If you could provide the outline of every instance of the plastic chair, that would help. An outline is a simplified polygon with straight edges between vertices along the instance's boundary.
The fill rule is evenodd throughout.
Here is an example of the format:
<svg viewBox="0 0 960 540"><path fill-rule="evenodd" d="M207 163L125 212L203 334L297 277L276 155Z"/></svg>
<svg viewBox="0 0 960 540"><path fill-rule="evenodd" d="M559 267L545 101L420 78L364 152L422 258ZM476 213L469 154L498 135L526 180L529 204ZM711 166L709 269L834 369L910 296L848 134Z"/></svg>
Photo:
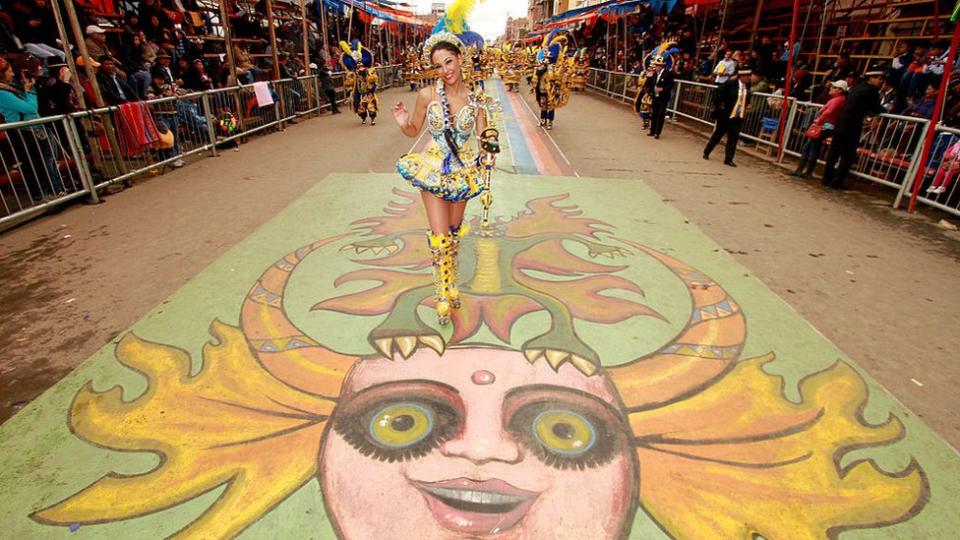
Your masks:
<svg viewBox="0 0 960 540"><path fill-rule="evenodd" d="M763 117L761 120L761 129L758 135L759 139L768 141L774 145L763 145L759 141L757 144L757 150L761 151L761 146L765 146L768 153L772 155L772 152L776 151L777 134L779 129L780 122L779 118L773 117Z"/></svg>

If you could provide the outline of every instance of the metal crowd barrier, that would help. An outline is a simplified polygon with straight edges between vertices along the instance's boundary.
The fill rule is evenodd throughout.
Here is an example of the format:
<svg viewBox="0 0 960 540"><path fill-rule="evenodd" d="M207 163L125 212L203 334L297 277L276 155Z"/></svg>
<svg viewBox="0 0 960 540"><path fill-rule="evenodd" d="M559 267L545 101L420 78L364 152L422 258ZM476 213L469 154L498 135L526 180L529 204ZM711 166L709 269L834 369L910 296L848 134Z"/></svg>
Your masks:
<svg viewBox="0 0 960 540"><path fill-rule="evenodd" d="M933 145L928 161L921 165L923 173L921 180L921 187L918 197L919 202L949 213L960 216L960 190L957 186L957 181L960 174L960 130L937 125ZM916 174L916 169L907 182L903 183L894 206L898 208L905 195L909 198L913 188L913 184Z"/></svg>
<svg viewBox="0 0 960 540"><path fill-rule="evenodd" d="M34 217L52 208L81 197L88 197L97 202L97 190L146 174L157 174L169 167L182 166L184 158L208 152L215 156L218 146L273 128L282 129L287 121L330 107L317 76L268 82L275 103L259 107L251 84L147 101L132 107L108 107L30 121L0 124L0 230ZM377 67L381 89L389 88L402 79L400 65ZM343 88L344 73L333 73L332 77L336 90L336 99L341 102L347 99L350 90ZM151 121L160 138L150 144L143 134L144 129ZM230 119L235 126L233 130L226 129Z"/></svg>
<svg viewBox="0 0 960 540"><path fill-rule="evenodd" d="M851 169L851 175L898 190L893 206L898 207L905 193L909 194L912 182L920 165L919 160L925 134L930 125L927 119L885 114L864 127L857 161ZM942 160L943 156L952 145L960 142L960 131L938 126L936 143L925 172L920 200L933 207L960 215L960 189L956 188L956 173L960 173L960 158ZM753 93L741 131L742 145L756 143L756 150L766 150L770 159L775 159L782 129L780 117L784 98L779 94ZM713 92L715 85L689 81L676 81L668 112L674 119L712 128ZM807 140L805 134L822 105L790 99L784 134L784 155L798 158ZM636 96L635 76L592 68L587 85L591 90L621 102L632 104ZM823 164L829 148L829 139L823 146L817 163ZM939 179L945 189L926 192ZM960 143L956 149L960 153Z"/></svg>
<svg viewBox="0 0 960 540"><path fill-rule="evenodd" d="M85 175L78 148L81 140L71 119L64 117L52 117L29 121L0 124L0 209L2 213L1 223L8 217L35 209L45 210L60 203L91 194L90 177Z"/></svg>

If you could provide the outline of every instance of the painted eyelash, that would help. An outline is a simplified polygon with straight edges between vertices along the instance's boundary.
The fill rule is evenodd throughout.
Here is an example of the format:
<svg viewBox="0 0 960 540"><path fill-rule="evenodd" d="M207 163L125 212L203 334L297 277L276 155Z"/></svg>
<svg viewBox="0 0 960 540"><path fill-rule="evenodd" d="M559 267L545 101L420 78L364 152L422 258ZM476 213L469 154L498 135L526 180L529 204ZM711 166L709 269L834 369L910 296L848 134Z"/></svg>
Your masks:
<svg viewBox="0 0 960 540"><path fill-rule="evenodd" d="M609 463L616 454L616 446L615 435L610 429L607 423L584 411L576 410L576 412L590 421L597 433L594 447L581 456L562 456L550 450L531 433L529 427L537 414L554 408L548 403L534 403L525 406L510 419L508 428L540 461L547 465L560 470L583 470L600 466Z"/></svg>
<svg viewBox="0 0 960 540"><path fill-rule="evenodd" d="M359 414L343 414L334 419L333 428L346 442L363 456L383 462L407 461L425 456L455 436L461 423L460 417L455 410L446 405L430 401L424 401L420 404L431 408L436 416L436 425L433 432L423 441L405 448L394 449L381 446L371 439L365 426L369 423L370 415L391 403L401 402L392 399L372 404Z"/></svg>

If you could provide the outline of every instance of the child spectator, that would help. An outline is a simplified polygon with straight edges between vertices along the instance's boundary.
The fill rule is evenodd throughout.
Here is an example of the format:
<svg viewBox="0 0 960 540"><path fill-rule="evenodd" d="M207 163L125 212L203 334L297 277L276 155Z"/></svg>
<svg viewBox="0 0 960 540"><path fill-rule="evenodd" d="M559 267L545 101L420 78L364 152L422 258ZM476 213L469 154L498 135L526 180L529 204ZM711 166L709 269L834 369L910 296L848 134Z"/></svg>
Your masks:
<svg viewBox="0 0 960 540"><path fill-rule="evenodd" d="M888 75L884 81L881 91L881 103L885 110L890 114L898 114L902 109L902 103L899 94L897 90L896 77Z"/></svg>
<svg viewBox="0 0 960 540"><path fill-rule="evenodd" d="M204 91L213 89L213 85L211 79L207 74L202 60L198 58L194 60L191 66L187 71L184 77L184 88L191 91Z"/></svg>
<svg viewBox="0 0 960 540"><path fill-rule="evenodd" d="M902 113L903 116L909 116L928 119L932 118L933 112L936 102L938 90L934 83L930 83L925 86L925 92L922 98L917 99L908 107Z"/></svg>

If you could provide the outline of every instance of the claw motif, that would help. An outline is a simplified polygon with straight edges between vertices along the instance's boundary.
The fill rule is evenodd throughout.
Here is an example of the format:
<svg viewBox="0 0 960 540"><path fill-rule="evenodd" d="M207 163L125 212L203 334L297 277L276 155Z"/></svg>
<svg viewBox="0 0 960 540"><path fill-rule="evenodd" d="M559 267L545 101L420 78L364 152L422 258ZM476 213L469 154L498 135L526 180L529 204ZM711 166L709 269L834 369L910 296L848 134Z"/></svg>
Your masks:
<svg viewBox="0 0 960 540"><path fill-rule="evenodd" d="M555 370L568 361L584 373L595 374L601 359L576 333L574 320L613 324L636 316L664 318L642 302L607 294L613 291L626 291L642 297L644 293L636 284L615 274L627 267L593 263L571 252L563 243L570 242L585 247L590 258L604 257L611 260L632 254L624 246L606 243L597 235L609 232L610 227L602 221L581 217L582 211L574 205L562 205L568 194L532 199L525 210L508 219L499 219L460 240L460 308L449 314L453 327L450 344L463 342L476 334L484 324L501 341L510 344L513 324L524 315L544 310L552 319L548 331L527 342L523 349L559 351L545 357ZM371 333L376 349L386 356L401 349L386 348L388 336L433 334L417 314L416 306L435 303L429 284L430 254L417 239L426 220L415 195L400 191L394 192L407 200L391 202L386 216L366 219L356 223L362 233L376 236L348 244L344 249L367 250L403 245L382 258L359 261L365 265L383 267L377 270L363 269L342 276L337 284L366 280L380 281L383 285L323 301L314 308L355 314L388 315L385 321Z"/></svg>

